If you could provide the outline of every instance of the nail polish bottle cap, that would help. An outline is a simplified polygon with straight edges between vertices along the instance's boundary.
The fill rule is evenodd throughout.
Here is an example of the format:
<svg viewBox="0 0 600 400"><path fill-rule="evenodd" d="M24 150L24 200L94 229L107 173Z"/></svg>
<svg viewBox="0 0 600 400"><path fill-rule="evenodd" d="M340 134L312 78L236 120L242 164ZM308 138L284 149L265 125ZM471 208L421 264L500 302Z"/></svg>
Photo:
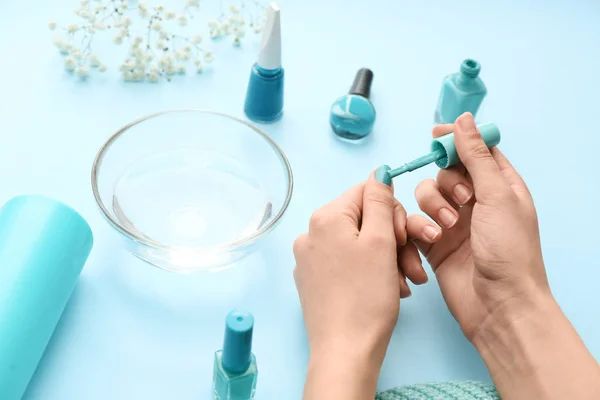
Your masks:
<svg viewBox="0 0 600 400"><path fill-rule="evenodd" d="M281 39L280 16L280 8L275 2L271 2L268 8L266 21L263 28L259 54L257 64L262 68L269 70L280 69L282 65L281 58Z"/></svg>
<svg viewBox="0 0 600 400"><path fill-rule="evenodd" d="M362 96L369 99L371 86L374 76L373 72L367 68L362 68L357 72L353 83L350 89L349 94L353 94Z"/></svg>
<svg viewBox="0 0 600 400"><path fill-rule="evenodd" d="M434 139L431 146L431 152L443 149L447 153L445 157L435 161L436 165L441 168L446 168L458 164L460 161L456 148L455 143L454 133L451 133ZM501 135L497 126L493 123L485 123L477 126L482 137L488 148L491 148L499 144L501 139Z"/></svg>
<svg viewBox="0 0 600 400"><path fill-rule="evenodd" d="M252 336L253 332L254 318L252 314L248 312L240 310L233 310L226 316L226 324L222 360L223 367L228 371L235 373L240 373L245 371L249 368L251 361Z"/></svg>

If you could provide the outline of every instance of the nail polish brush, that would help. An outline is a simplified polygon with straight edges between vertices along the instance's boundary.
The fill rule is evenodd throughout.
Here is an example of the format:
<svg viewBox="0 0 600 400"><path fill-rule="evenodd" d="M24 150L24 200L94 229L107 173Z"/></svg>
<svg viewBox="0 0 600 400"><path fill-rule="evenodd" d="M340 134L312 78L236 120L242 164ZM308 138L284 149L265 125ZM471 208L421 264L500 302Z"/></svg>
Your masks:
<svg viewBox="0 0 600 400"><path fill-rule="evenodd" d="M430 153L405 164L397 168L388 170L387 173L391 179L402 174L413 171L434 162L439 167L444 169L457 164L461 161L460 160L455 145L454 132L446 135L433 139ZM480 133L484 141L488 148L492 148L499 144L501 137L500 132L496 125L492 123L486 123L477 126Z"/></svg>

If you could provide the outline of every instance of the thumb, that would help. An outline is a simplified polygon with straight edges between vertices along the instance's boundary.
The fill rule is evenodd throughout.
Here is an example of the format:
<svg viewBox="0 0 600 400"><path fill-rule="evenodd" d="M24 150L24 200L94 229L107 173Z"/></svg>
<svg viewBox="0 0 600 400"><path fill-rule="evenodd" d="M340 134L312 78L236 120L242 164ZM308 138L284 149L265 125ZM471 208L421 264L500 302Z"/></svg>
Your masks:
<svg viewBox="0 0 600 400"><path fill-rule="evenodd" d="M388 236L395 241L394 224L394 209L395 203L392 188L384 183L378 181L375 177L379 171L390 168L387 166L382 166L373 174L365 184L363 195L363 211L361 231L361 235L380 235Z"/></svg>
<svg viewBox="0 0 600 400"><path fill-rule="evenodd" d="M454 125L454 132L456 149L460 159L473 179L475 194L476 198L481 201L495 194L510 190L503 176L500 169L475 124L472 114L467 112L458 117Z"/></svg>

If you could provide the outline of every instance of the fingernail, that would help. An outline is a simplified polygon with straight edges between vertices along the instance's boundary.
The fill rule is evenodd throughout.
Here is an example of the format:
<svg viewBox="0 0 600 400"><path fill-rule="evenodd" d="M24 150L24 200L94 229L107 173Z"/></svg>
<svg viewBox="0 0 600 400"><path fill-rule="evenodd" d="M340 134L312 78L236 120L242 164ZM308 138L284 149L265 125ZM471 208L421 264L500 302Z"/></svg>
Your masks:
<svg viewBox="0 0 600 400"><path fill-rule="evenodd" d="M426 225L424 229L424 234L429 240L434 241L435 241L442 232L441 231L438 227L431 225Z"/></svg>
<svg viewBox="0 0 600 400"><path fill-rule="evenodd" d="M442 225L446 228L450 228L456 224L458 217L451 211L447 208L443 208L439 211L438 216L440 221Z"/></svg>
<svg viewBox="0 0 600 400"><path fill-rule="evenodd" d="M471 198L473 193L472 192L466 185L462 184L458 184L454 187L453 191L456 202L460 205L462 205L468 202Z"/></svg>
<svg viewBox="0 0 600 400"><path fill-rule="evenodd" d="M376 170L375 175L375 179L379 182L383 183L389 186L391 186L392 179L391 178L388 172L391 168L387 165L382 165Z"/></svg>

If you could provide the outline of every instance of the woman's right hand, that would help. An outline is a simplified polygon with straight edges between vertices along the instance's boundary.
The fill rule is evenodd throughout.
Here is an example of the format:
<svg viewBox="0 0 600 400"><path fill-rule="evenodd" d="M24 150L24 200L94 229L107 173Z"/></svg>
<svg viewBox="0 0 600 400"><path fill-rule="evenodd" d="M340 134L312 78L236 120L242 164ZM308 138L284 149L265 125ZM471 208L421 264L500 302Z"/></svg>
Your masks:
<svg viewBox="0 0 600 400"><path fill-rule="evenodd" d="M442 238L434 244L415 242L434 270L447 305L467 337L481 353L503 398L600 398L600 369L554 301L549 287L542 256L537 216L532 198L525 183L498 148L488 149L477 129L472 114L466 113L459 117L453 125L437 125L433 131L434 138L454 131L457 151L463 164L440 171L436 180L426 180L417 187L415 194L420 208L443 228ZM414 221L407 226L418 226ZM416 220L423 217L410 216Z"/></svg>

